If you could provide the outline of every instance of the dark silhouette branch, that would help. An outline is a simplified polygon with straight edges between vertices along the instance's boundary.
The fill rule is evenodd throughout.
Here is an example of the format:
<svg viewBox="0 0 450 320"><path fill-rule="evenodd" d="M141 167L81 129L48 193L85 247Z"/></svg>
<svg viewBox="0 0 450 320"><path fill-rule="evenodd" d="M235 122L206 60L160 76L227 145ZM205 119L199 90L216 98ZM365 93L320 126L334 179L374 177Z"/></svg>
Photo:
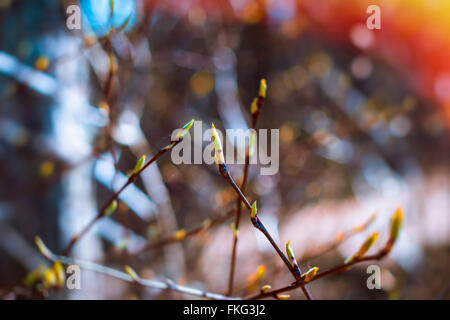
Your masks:
<svg viewBox="0 0 450 320"><path fill-rule="evenodd" d="M322 272L316 274L310 281L306 282L297 281L287 286L277 289L265 292L252 296L247 299L251 300L255 300L270 297L276 297L278 294L290 291L300 287L303 287L305 284L333 274L339 274L348 270L352 266L359 263L363 262L376 260L380 260L386 256L391 250L385 247L376 254L359 258L343 264Z"/></svg>

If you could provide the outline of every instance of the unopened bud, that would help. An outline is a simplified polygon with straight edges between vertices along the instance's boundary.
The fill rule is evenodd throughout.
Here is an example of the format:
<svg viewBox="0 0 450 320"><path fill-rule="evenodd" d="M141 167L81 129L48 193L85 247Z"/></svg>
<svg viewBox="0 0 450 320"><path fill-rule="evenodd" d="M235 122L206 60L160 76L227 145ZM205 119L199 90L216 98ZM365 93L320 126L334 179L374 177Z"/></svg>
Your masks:
<svg viewBox="0 0 450 320"><path fill-rule="evenodd" d="M177 139L181 139L182 138L187 134L189 130L192 126L193 125L195 120L193 118L191 121L186 124L182 127L182 131L180 131L177 135Z"/></svg>
<svg viewBox="0 0 450 320"><path fill-rule="evenodd" d="M136 165L133 171L133 174L137 174L142 168L145 162L146 158L145 154L144 156L143 154L141 157L136 164Z"/></svg>
<svg viewBox="0 0 450 320"><path fill-rule="evenodd" d="M375 232L369 236L361 246L357 252L353 255L345 260L345 263L348 263L354 260L355 259L363 257L366 253L376 241L378 238L378 232Z"/></svg>
<svg viewBox="0 0 450 320"><path fill-rule="evenodd" d="M110 205L109 205L105 211L105 216L109 216L115 212L117 208L118 205L117 200L113 200Z"/></svg>
<svg viewBox="0 0 450 320"><path fill-rule="evenodd" d="M214 157L217 165L225 163L222 145L221 141L216 129L215 128L214 124L212 122L212 130L211 128L212 140L214 145L215 153Z"/></svg>
<svg viewBox="0 0 450 320"><path fill-rule="evenodd" d="M250 213L251 218L255 218L257 214L257 202L256 201L252 204L251 211L251 215Z"/></svg>
<svg viewBox="0 0 450 320"><path fill-rule="evenodd" d="M314 278L316 274L319 269L318 267L315 267L311 268L306 272L303 274L302 275L303 281L305 282L309 282Z"/></svg>

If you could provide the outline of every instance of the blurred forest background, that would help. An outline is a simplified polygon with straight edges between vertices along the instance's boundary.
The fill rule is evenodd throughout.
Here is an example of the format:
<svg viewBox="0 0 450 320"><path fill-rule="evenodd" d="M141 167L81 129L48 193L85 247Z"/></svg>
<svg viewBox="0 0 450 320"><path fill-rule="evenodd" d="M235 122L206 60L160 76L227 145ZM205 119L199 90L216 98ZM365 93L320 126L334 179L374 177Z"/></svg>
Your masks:
<svg viewBox="0 0 450 320"><path fill-rule="evenodd" d="M260 216L280 246L290 239L301 267L318 266L322 270L344 262L371 232L379 230L381 239L387 238L389 217L399 205L404 209L404 228L390 256L377 263L382 269L382 290L367 290L366 263L343 274L316 281L307 286L315 299L446 299L450 298L449 137L450 113L450 5L449 1L281 0L128 0L115 0L112 14L109 0L56 1L52 0L0 0L0 296L7 298L31 297L21 286L27 274L45 262L32 241L38 234L54 252L60 253L74 235L86 225L123 182L141 154L151 155L169 143L169 135L193 118L207 124L214 122L218 128L247 128L250 122L250 105L258 90L260 78L267 78L268 93L257 127L280 130L280 171L274 176L260 176L258 165L251 165L247 195L258 202ZM168 277L178 283L219 293L226 292L233 236L230 218L186 240L163 245L136 256L124 256L124 251L166 238L179 229L191 230L234 209L236 195L213 165L174 165L168 154L144 171L140 178L121 195L118 210L112 216L102 219L74 248L71 255L120 269L127 263L145 277ZM245 210L240 225L234 295L250 294L266 283L276 287L292 283L292 278L265 239L252 226ZM113 278L82 270L82 290L49 291L48 298L87 299L181 299L193 297L178 293L140 288ZM314 255L343 233L365 222L376 211L379 218L369 227L318 258ZM82 5L82 30L68 30L66 8L72 4ZM381 30L366 29L367 5L374 4L381 6ZM243 165L230 165L231 174L239 182ZM113 28L119 29L126 23L126 29L110 35L108 43L100 41ZM304 299L300 292L293 291L292 298Z"/></svg>

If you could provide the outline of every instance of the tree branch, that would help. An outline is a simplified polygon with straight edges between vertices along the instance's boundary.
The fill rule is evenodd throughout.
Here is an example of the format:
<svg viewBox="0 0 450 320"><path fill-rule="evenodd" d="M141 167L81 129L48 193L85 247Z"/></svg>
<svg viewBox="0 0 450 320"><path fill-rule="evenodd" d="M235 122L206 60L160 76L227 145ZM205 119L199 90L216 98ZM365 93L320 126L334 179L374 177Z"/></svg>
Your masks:
<svg viewBox="0 0 450 320"><path fill-rule="evenodd" d="M181 142L184 135L179 134L178 139L179 140L173 141L167 146L161 149L146 163L139 170L135 170L128 179L126 183L116 192L113 195L104 205L100 210L96 216L83 228L80 233L76 234L71 240L63 252L63 255L68 255L71 251L74 246L95 224L99 220L104 217L108 208L110 208L111 204L118 199L119 195L131 184L132 184L139 175L149 166L156 161L162 156L169 151L175 146ZM184 130L183 133L187 132L192 125L193 124L193 120L183 127Z"/></svg>
<svg viewBox="0 0 450 320"><path fill-rule="evenodd" d="M105 266L88 261L81 260L63 255L56 255L48 249L39 237L36 237L36 243L42 255L49 260L53 262L59 261L64 264L74 264L84 269L96 272L125 281L135 283L143 287L148 287L156 289L174 291L190 295L217 300L239 300L242 298L234 297L229 297L219 294L201 290L177 284L169 279L162 281L157 280L140 278L131 268L126 267L127 272L124 272Z"/></svg>
<svg viewBox="0 0 450 320"><path fill-rule="evenodd" d="M296 280L302 282L302 278L298 274L292 267L288 259L275 242L261 221L256 214L251 219L253 226L262 232L271 244L281 259L285 264ZM252 207L247 199L239 188L236 184L231 176L228 172L226 165L222 163L218 163L218 167L221 174L231 185L238 195L242 200L245 205L250 212L252 211ZM309 300L313 299L310 294L306 288L302 284L301 288L305 296Z"/></svg>

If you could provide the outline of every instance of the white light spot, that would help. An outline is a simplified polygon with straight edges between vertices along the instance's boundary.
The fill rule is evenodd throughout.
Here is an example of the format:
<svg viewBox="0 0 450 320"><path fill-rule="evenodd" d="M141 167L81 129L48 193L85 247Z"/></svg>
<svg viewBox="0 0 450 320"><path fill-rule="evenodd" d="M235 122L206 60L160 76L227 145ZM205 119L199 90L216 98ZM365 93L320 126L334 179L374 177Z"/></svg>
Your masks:
<svg viewBox="0 0 450 320"><path fill-rule="evenodd" d="M373 45L375 39L374 38L373 33L369 30L367 28L364 24L358 24L354 26L353 26L350 31L350 38L353 44L357 47L362 49L366 49Z"/></svg>

